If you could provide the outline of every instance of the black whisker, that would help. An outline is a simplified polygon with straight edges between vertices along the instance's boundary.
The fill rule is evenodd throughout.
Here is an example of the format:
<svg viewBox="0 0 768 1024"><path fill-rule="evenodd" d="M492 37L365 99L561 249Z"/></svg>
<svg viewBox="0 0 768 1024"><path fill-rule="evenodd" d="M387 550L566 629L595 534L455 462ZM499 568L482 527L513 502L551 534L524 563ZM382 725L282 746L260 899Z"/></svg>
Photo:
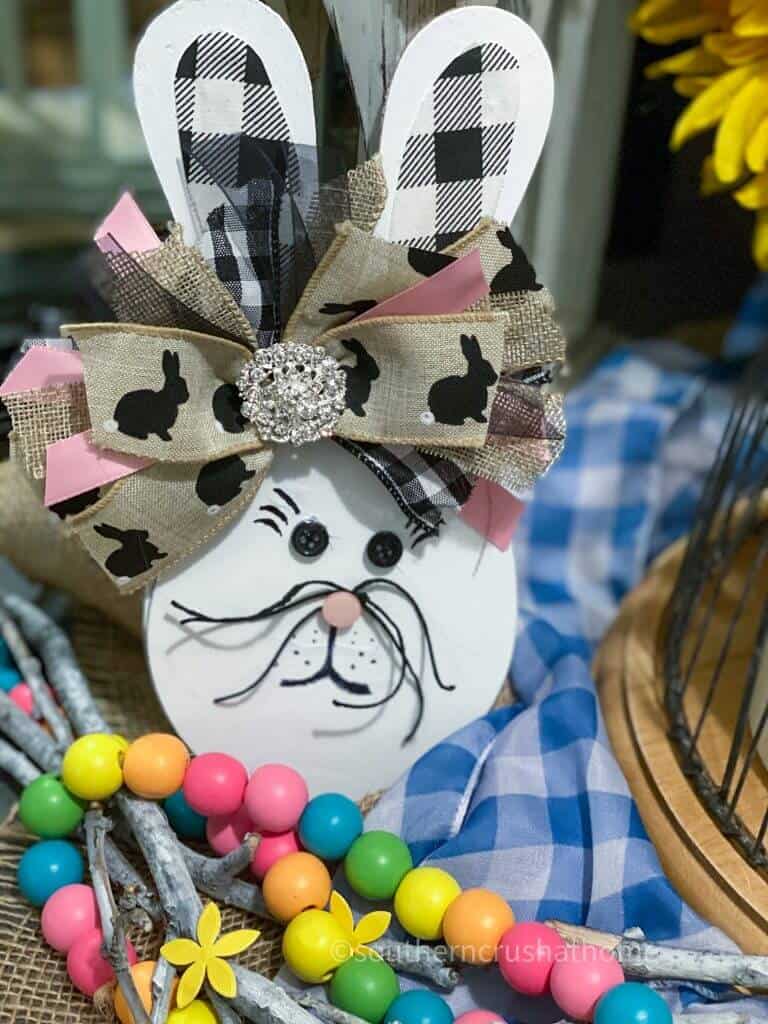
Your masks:
<svg viewBox="0 0 768 1024"><path fill-rule="evenodd" d="M293 587L279 600L255 613L245 616L237 616L216 618L185 606L176 601L171 601L170 606L184 613L188 617L180 622L182 626L194 622L217 624L239 624L255 622L271 617L279 612L286 611L298 606L336 592L340 589L337 585L330 581L320 580L310 580ZM293 602L293 599L305 588L312 585L327 588Z"/></svg>
<svg viewBox="0 0 768 1024"><path fill-rule="evenodd" d="M391 587L403 596L408 602L416 613L423 631L429 654L432 670L438 685L444 691L454 691L456 686L443 683L437 664L431 634L425 618L417 602L407 590L389 578L381 577L376 577L365 581L357 586L354 592L359 595L371 586L379 585Z"/></svg>
<svg viewBox="0 0 768 1024"><path fill-rule="evenodd" d="M281 536L282 536L282 531L278 524L272 520L267 518L258 518L253 521L255 525L256 524L261 524L265 525L269 527Z"/></svg>
<svg viewBox="0 0 768 1024"><path fill-rule="evenodd" d="M403 747L410 741L418 730L423 719L424 707L424 696L420 680L408 658L402 634L396 623L374 602L369 597L365 602L366 611L382 628L394 645L400 657L400 675L396 684L390 692L378 700L364 704L344 702L337 699L333 702L335 706L351 709L371 709L385 706L398 695L405 681L407 672L410 671L416 691L418 704L416 716L412 727L402 742Z"/></svg>
<svg viewBox="0 0 768 1024"><path fill-rule="evenodd" d="M286 491L276 486L273 491L291 507L295 514L299 514L300 510L298 505L290 495Z"/></svg>
<svg viewBox="0 0 768 1024"><path fill-rule="evenodd" d="M316 609L313 609L293 626L283 641L265 669L259 677L252 683L238 691L214 699L213 703L217 705L245 696L253 691L266 677L274 667L290 641L292 640L298 630L311 618L316 614Z"/></svg>
<svg viewBox="0 0 768 1024"><path fill-rule="evenodd" d="M260 511L268 512L274 515L287 525L288 521L288 517L281 509L274 505L268 504L259 507Z"/></svg>

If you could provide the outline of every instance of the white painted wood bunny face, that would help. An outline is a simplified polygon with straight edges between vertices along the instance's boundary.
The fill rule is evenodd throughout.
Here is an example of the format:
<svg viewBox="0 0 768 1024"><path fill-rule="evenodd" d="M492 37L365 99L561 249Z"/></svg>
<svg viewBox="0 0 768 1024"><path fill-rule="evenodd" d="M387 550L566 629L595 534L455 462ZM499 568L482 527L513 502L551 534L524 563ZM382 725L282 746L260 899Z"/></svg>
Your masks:
<svg viewBox="0 0 768 1024"><path fill-rule="evenodd" d="M324 441L299 448L281 447L251 507L192 560L154 586L145 604L146 647L155 687L173 726L195 751L222 750L241 758L250 769L266 761L289 761L305 774L313 791L332 789L358 796L391 783L421 753L491 706L505 677L514 641L516 607L515 562L451 512L436 536L424 537L373 473L340 445ZM537 38L522 21L492 8L464 8L436 20L414 39L395 74L382 128L382 157L390 196L376 234L434 251L476 225L482 215L510 222L538 158L551 111L552 85L548 59ZM140 46L136 67L136 99L147 140L175 217L190 239L198 236L204 194L182 158L180 140L200 140L219 116L228 136L261 118L261 133L309 147L315 141L311 88L298 46L284 23L257 0L181 0L155 22ZM464 151L464 169L449 155Z"/></svg>
<svg viewBox="0 0 768 1024"><path fill-rule="evenodd" d="M194 750L223 749L241 758L251 768L265 761L288 761L305 772L313 791L340 790L356 797L394 781L402 767L467 720L489 710L504 680L512 648L516 616L515 563L454 515L433 538L422 539L372 473L333 441L280 453L252 508L189 567L159 582L147 603L146 646L159 696L173 725ZM188 617L173 602L217 619L258 616L288 598L288 607L256 622L180 624ZM332 588L359 593L362 601L330 595ZM217 700L241 690L243 695L217 704Z"/></svg>

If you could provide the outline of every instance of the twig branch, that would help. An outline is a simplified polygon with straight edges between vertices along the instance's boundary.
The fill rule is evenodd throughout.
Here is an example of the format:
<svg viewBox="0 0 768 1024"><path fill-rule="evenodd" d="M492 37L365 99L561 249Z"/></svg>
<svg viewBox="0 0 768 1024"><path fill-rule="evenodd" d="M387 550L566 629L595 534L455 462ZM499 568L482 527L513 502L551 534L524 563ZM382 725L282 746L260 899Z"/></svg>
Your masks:
<svg viewBox="0 0 768 1024"><path fill-rule="evenodd" d="M448 991L454 990L459 981L459 973L436 948L424 945L418 945L387 939L381 939L370 944L390 966L397 971L426 979L438 987Z"/></svg>
<svg viewBox="0 0 768 1024"><path fill-rule="evenodd" d="M0 691L0 732L13 742L23 753L45 772L57 772L61 759L60 752L51 737L31 718L22 711L10 698L7 693Z"/></svg>
<svg viewBox="0 0 768 1024"><path fill-rule="evenodd" d="M56 744L61 751L65 751L73 741L72 731L66 719L58 707L51 694L43 674L40 661L33 654L18 626L5 607L6 600L0 606L0 634L8 647L24 680L30 688L36 708L44 720L50 727Z"/></svg>
<svg viewBox="0 0 768 1024"><path fill-rule="evenodd" d="M67 634L37 606L16 595L9 595L4 598L5 608L13 615L27 641L43 662L46 678L56 692L74 730L80 735L96 732L111 731L93 701L87 680L79 666Z"/></svg>
<svg viewBox="0 0 768 1024"><path fill-rule="evenodd" d="M219 996L209 985L206 985L206 997L212 1006L218 1019L218 1024L242 1024L241 1018L228 1001Z"/></svg>
<svg viewBox="0 0 768 1024"><path fill-rule="evenodd" d="M236 884L238 875L247 868L260 841L260 836L249 834L238 848L223 857L217 858L208 857L182 845L182 853L196 886L209 896L227 903L233 889L238 889L240 897L247 905L241 907L241 902L228 904L266 916L266 912L260 892L254 886L244 883Z"/></svg>
<svg viewBox="0 0 768 1024"><path fill-rule="evenodd" d="M0 771L4 772L22 788L26 787L40 775L39 769L20 751L4 740L0 739Z"/></svg>
<svg viewBox="0 0 768 1024"><path fill-rule="evenodd" d="M87 811L85 822L86 843L91 880L99 911L103 941L102 952L114 970L115 977L135 1024L151 1024L136 987L127 953L125 931L116 906L109 879L104 848L105 837L111 826L110 821L105 818L100 808Z"/></svg>
<svg viewBox="0 0 768 1024"><path fill-rule="evenodd" d="M658 945L643 939L602 932L557 921L549 921L550 925L570 944L588 943L601 946L612 951L628 975L639 978L705 982L722 984L750 989L768 989L768 957L743 955L739 953L691 950Z"/></svg>
<svg viewBox="0 0 768 1024"><path fill-rule="evenodd" d="M366 1024L362 1019L339 1008L309 993L305 993L295 997L298 1004L311 1012L317 1017L328 1024Z"/></svg>

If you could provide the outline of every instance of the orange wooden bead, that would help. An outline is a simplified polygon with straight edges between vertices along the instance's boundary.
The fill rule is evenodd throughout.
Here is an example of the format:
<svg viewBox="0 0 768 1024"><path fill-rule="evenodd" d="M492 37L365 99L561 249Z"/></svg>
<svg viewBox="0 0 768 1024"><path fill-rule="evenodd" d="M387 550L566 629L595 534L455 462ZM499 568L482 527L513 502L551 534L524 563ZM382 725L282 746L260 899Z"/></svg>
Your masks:
<svg viewBox="0 0 768 1024"><path fill-rule="evenodd" d="M130 745L124 755L123 774L125 785L137 795L147 799L160 800L171 795L182 787L189 759L189 753L183 742L175 736L162 733L152 733L139 738Z"/></svg>
<svg viewBox="0 0 768 1024"><path fill-rule="evenodd" d="M495 960L497 947L503 933L515 923L514 913L502 897L488 889L476 888L464 891L449 905L443 920L443 935L454 956L465 963L479 965L489 964Z"/></svg>
<svg viewBox="0 0 768 1024"><path fill-rule="evenodd" d="M275 862L265 875L262 886L263 897L267 908L271 915L283 922L288 922L303 911L311 908L324 909L329 900L331 891L331 879L325 864L312 854L300 851L288 855Z"/></svg>
<svg viewBox="0 0 768 1024"><path fill-rule="evenodd" d="M143 961L131 966L131 973L140 998L146 1011L150 1015L152 1008L152 1000L151 985L154 972L157 965L157 961ZM126 1002L119 985L114 991L114 1009L121 1024L135 1024L133 1015ZM171 1005L175 1004L175 996L178 980L174 980L172 990Z"/></svg>

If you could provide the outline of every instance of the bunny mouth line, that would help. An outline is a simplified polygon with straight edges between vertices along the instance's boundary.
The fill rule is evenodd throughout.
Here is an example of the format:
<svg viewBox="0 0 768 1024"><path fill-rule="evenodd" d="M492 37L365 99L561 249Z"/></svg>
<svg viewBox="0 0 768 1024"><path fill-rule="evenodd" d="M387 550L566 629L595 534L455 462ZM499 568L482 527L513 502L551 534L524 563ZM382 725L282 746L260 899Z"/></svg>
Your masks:
<svg viewBox="0 0 768 1024"><path fill-rule="evenodd" d="M288 645L302 627L320 612L318 602L335 593L352 593L360 602L363 614L385 634L397 655L399 670L395 684L383 697L362 703L333 698L333 706L350 710L368 710L385 706L398 697L405 683L410 682L416 695L417 706L413 724L402 741L404 745L414 738L423 720L425 704L422 682L411 661L401 629L392 616L371 596L370 591L378 587L398 593L413 610L425 641L431 669L438 687L447 692L454 690L454 686L443 682L438 668L430 630L418 602L405 588L389 579L373 577L361 582L351 590L329 580L310 580L290 588L282 598L253 614L242 616L214 617L171 600L171 606L185 615L178 623L181 628L193 623L230 625L261 622L309 604L314 606L294 623L257 679L241 689L213 699L214 705L225 705L249 698L275 667ZM321 668L306 678L283 679L279 685L289 688L315 684L327 679L347 694L365 697L373 692L367 684L348 680L335 667L333 662L338 632L336 626L329 629L327 650ZM309 594L301 593L309 587L321 588Z"/></svg>

